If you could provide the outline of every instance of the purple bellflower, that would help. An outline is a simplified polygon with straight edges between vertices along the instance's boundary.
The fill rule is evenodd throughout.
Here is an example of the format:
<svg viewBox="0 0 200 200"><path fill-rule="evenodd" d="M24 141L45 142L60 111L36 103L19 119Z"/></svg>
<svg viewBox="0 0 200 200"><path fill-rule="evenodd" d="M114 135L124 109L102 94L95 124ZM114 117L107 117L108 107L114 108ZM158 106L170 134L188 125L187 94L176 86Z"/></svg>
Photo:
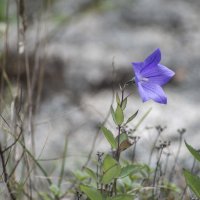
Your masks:
<svg viewBox="0 0 200 200"><path fill-rule="evenodd" d="M165 104L167 103L167 98L161 86L162 86L168 82L175 74L173 71L164 66L158 63L161 61L161 53L160 49L156 49L155 51L144 60L144 62L136 62L132 63L134 72L135 74L135 81L136 85L138 88L139 93L143 101L144 102L145 102L151 99L158 103Z"/></svg>

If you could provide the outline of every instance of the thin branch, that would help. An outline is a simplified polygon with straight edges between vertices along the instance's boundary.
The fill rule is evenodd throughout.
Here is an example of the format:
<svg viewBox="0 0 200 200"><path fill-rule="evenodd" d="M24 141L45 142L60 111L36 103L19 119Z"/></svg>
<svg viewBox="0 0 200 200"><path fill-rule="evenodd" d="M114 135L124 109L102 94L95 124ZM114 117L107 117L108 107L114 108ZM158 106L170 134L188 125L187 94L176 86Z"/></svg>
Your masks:
<svg viewBox="0 0 200 200"><path fill-rule="evenodd" d="M21 131L17 138L15 140L11 145L7 147L2 151L3 153L12 148L19 140L22 134L22 131Z"/></svg>
<svg viewBox="0 0 200 200"><path fill-rule="evenodd" d="M5 160L4 155L2 151L2 148L0 143L0 155L3 171L4 180L6 184L6 186L7 188L11 199L14 200L16 200L16 198L12 191L12 189L9 181L9 177L7 172Z"/></svg>

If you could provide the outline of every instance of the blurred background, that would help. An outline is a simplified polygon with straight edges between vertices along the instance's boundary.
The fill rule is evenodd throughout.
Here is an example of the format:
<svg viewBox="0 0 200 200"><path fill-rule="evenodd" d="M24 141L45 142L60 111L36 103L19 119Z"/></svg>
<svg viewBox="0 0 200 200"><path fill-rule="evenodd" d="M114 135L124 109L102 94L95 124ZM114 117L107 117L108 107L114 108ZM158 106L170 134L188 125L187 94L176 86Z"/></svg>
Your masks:
<svg viewBox="0 0 200 200"><path fill-rule="evenodd" d="M84 164L95 140L95 148L93 152L110 150L101 132L96 140L99 130L99 126L106 118L109 112L110 106L113 102L113 92L119 91L119 86L133 77L131 62L142 61L157 48L161 48L162 56L162 64L175 71L176 75L170 83L164 87L168 98L168 105L162 105L152 102L142 103L135 87L130 87L126 94L133 93L128 100L127 111L127 117L139 109L138 117L130 124L133 128L147 111L152 108L151 112L134 134L141 137L138 143L136 160L145 162L147 153L151 147L157 132L152 128L158 125L166 128L162 135L163 139L172 141L170 151L176 155L177 145L180 137L177 129L186 128L187 132L183 135L188 143L199 149L200 129L199 121L200 117L200 95L199 91L200 81L200 72L199 68L200 60L199 52L200 48L200 1L174 0L60 0L20 0L16 7L16 1L0 0L0 31L1 77L1 114L7 121L11 120L13 101L18 107L23 104L24 118L27 123L23 129L28 135L34 133L36 154L45 159L59 158L63 151L65 138L68 138L68 152L67 152L69 167L76 167ZM185 164L190 165L190 160L186 159L189 154L183 144L180 157ZM5 101L8 97L10 86L14 92L14 98ZM110 129L115 130L114 125L109 117L106 123Z"/></svg>

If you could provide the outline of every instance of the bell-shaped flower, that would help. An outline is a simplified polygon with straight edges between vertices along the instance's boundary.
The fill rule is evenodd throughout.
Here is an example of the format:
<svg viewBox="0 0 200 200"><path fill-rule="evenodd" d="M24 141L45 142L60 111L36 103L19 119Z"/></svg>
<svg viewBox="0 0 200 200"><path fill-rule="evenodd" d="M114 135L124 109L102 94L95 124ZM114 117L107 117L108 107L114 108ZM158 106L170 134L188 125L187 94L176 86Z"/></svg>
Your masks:
<svg viewBox="0 0 200 200"><path fill-rule="evenodd" d="M173 71L166 67L161 64L160 65L161 58L161 54L160 49L156 49L153 53L144 60L144 62L136 62L132 63L134 72L135 72L135 82L138 88L139 93L143 101L144 102L145 102L151 99L158 103L165 104L167 103L167 98L162 88L162 86L168 82L175 74Z"/></svg>

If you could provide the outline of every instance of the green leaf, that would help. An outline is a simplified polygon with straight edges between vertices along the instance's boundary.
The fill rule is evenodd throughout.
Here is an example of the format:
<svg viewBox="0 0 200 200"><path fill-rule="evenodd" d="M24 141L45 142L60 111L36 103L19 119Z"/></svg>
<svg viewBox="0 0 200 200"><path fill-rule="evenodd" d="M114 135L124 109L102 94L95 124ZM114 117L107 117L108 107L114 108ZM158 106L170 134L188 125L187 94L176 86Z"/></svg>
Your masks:
<svg viewBox="0 0 200 200"><path fill-rule="evenodd" d="M85 167L84 170L90 177L96 181L97 179L96 173L92 170L89 168Z"/></svg>
<svg viewBox="0 0 200 200"><path fill-rule="evenodd" d="M50 191L56 196L60 196L61 195L61 191L60 190L57 186L58 185L52 184L50 187Z"/></svg>
<svg viewBox="0 0 200 200"><path fill-rule="evenodd" d="M196 194L199 199L200 197L200 178L198 176L194 175L188 171L186 170L185 169L183 173L186 180L187 185L191 188L192 191Z"/></svg>
<svg viewBox="0 0 200 200"><path fill-rule="evenodd" d="M120 175L121 171L121 168L119 164L112 156L108 155L106 155L103 161L102 168L103 169L103 173L102 180L101 180L103 184L107 184L111 182L114 178L116 178Z"/></svg>
<svg viewBox="0 0 200 200"><path fill-rule="evenodd" d="M111 156L107 154L104 159L103 161L102 168L104 172L105 172L114 166L118 164L116 160Z"/></svg>
<svg viewBox="0 0 200 200"><path fill-rule="evenodd" d="M74 172L73 173L76 178L77 179L81 181L82 181L88 178L88 176L89 175L85 174L85 172L78 170Z"/></svg>
<svg viewBox="0 0 200 200"><path fill-rule="evenodd" d="M115 113L115 118L117 125L121 125L122 124L124 120L124 116L122 108L118 105L117 106Z"/></svg>
<svg viewBox="0 0 200 200"><path fill-rule="evenodd" d="M121 172L121 168L119 164L116 164L110 168L103 174L102 179L103 180L101 180L103 184L108 184L113 180L119 176Z"/></svg>
<svg viewBox="0 0 200 200"><path fill-rule="evenodd" d="M107 200L133 200L134 198L134 196L130 195L122 194L124 195L120 195L113 197L109 197L105 199Z"/></svg>
<svg viewBox="0 0 200 200"><path fill-rule="evenodd" d="M129 117L125 124L127 124L133 120L137 115L139 110L138 110L130 117Z"/></svg>
<svg viewBox="0 0 200 200"><path fill-rule="evenodd" d="M135 171L135 166L133 165L128 165L124 167L121 169L120 179L121 178L125 177L129 175Z"/></svg>
<svg viewBox="0 0 200 200"><path fill-rule="evenodd" d="M86 194L89 199L90 197L90 200L103 200L102 196L100 192L100 191L97 190L97 189L84 185L80 185L80 187L81 191L85 193Z"/></svg>
<svg viewBox="0 0 200 200"><path fill-rule="evenodd" d="M115 114L115 112L112 106L111 106L110 110L113 120L114 121L116 125L118 125L116 121Z"/></svg>
<svg viewBox="0 0 200 200"><path fill-rule="evenodd" d="M115 149L117 148L117 144L113 135L111 131L104 127L101 128L101 129L108 142L109 142L112 148Z"/></svg>
<svg viewBox="0 0 200 200"><path fill-rule="evenodd" d="M122 104L121 108L123 109L121 110L125 110L127 103L127 97L123 100Z"/></svg>
<svg viewBox="0 0 200 200"><path fill-rule="evenodd" d="M120 99L118 93L116 93L116 101L119 106L121 104Z"/></svg>
<svg viewBox="0 0 200 200"><path fill-rule="evenodd" d="M200 161L200 153L191 146L185 141L186 146L195 159L198 159L196 160Z"/></svg>

